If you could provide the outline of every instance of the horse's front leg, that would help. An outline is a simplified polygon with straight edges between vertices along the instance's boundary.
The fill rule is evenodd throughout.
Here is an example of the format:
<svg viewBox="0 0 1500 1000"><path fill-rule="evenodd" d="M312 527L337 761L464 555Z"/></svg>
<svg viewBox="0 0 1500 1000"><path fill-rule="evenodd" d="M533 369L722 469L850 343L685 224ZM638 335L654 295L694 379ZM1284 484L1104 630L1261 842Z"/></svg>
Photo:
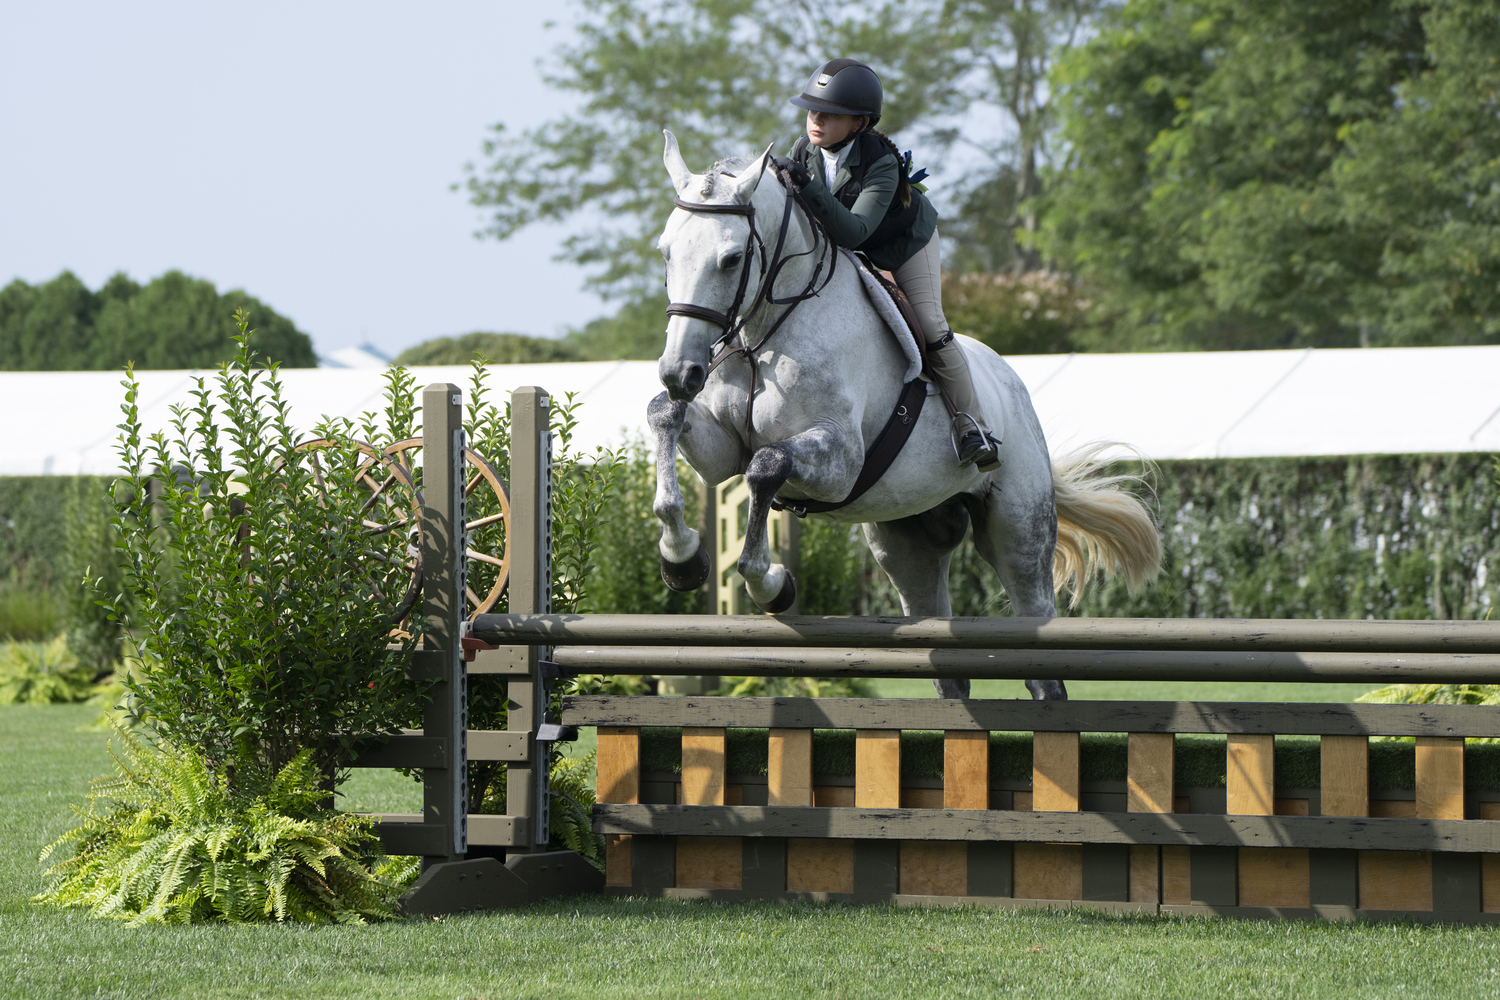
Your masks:
<svg viewBox="0 0 1500 1000"><path fill-rule="evenodd" d="M772 614L785 613L796 600L796 585L793 576L783 565L772 561L767 526L772 498L787 480L794 477L806 485L843 482L846 474L847 458L836 434L827 428L813 428L787 440L760 447L752 457L745 475L750 492L750 509L742 553L737 566L751 597L764 610Z"/></svg>
<svg viewBox="0 0 1500 1000"><path fill-rule="evenodd" d="M738 454L737 445L718 426L709 412L696 404L672 402L664 391L648 404L648 423L655 438L657 480L653 511L664 527L659 543L662 577L671 589L684 592L695 590L704 584L711 570L710 554L702 546L699 532L688 525L684 516L685 502L676 475L676 458L679 439L687 425L687 416L696 408L691 434L711 439L716 432L723 437L723 441L710 441L719 455ZM709 483L726 477L733 472L729 470L722 476L712 476L713 469L710 473Z"/></svg>

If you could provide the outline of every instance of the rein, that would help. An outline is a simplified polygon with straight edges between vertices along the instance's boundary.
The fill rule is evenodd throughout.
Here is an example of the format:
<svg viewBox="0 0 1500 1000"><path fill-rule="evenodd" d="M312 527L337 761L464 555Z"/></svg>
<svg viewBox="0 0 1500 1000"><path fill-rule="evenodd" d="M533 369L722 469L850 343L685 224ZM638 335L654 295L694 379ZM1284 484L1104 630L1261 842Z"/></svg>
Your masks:
<svg viewBox="0 0 1500 1000"><path fill-rule="evenodd" d="M670 303L665 311L669 314L701 319L719 326L724 332L713 346L714 354L707 373L711 375L723 362L736 355L743 355L751 365L751 377L747 395L745 442L750 447L753 430L753 409L758 377L758 367L755 356L781 327L800 303L818 295L833 279L838 255L831 240L791 184L777 172L786 193L781 222L774 250L768 261L764 241L758 232L754 204L720 204L689 202L674 197L675 206L691 213L741 215L746 217L749 226L736 294L727 313L692 303ZM774 285L783 268L794 258L817 253L816 265L806 285L800 293L779 300L774 294ZM809 250L783 257L794 202L800 208L813 233L813 245ZM767 304L788 306L753 346L744 342L745 327L762 306ZM742 311L748 286L752 253L760 265L760 286L748 310ZM819 286L824 263L824 244L832 252L827 255L831 261L827 276ZM742 340L738 347L728 346L737 336Z"/></svg>

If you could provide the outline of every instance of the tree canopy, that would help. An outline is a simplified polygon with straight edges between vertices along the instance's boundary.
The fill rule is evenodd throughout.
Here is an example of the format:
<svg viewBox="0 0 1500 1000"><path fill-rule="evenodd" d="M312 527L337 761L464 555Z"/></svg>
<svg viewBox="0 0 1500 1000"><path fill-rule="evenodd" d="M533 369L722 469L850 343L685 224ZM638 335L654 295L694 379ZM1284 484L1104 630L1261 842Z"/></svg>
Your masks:
<svg viewBox="0 0 1500 1000"><path fill-rule="evenodd" d="M578 111L517 134L498 124L483 148L486 163L470 167L467 186L472 202L490 212L486 235L504 239L535 221L562 221L578 213L602 216L605 223L566 240L560 257L592 268L591 288L640 302L659 288L659 261L654 259L654 239L671 208L672 193L661 165L662 128L672 128L690 165L702 170L719 157L761 149L773 142L783 154L799 131L802 113L787 103L823 61L840 56L858 57L878 68L886 92L882 129L915 146L917 163L941 172L943 154L962 141L981 165L952 180L955 192L993 210L956 229L979 266L1010 260L1017 204L1036 192L1050 117L1045 76L1053 47L1071 43L1105 0L880 0L864 5L811 5L793 0L581 0L577 42L561 47L547 83L583 98ZM1004 122L992 136L964 126L989 109Z"/></svg>
<svg viewBox="0 0 1500 1000"><path fill-rule="evenodd" d="M581 0L578 38L559 50L547 82L582 99L576 111L519 134L497 125L466 185L472 201L489 213L488 235L503 239L533 222L583 216L603 221L565 241L560 256L591 269L591 287L626 300L621 312L570 337L584 356L653 356L660 346L659 270L652 243L672 203L660 162L662 126L674 129L690 166L792 139L801 114L785 103L823 59L848 54L877 66L888 91L884 127L933 171L957 325L1002 349L1161 350L1500 342L1500 23L1491 0L1347 0L1336 5L1270 0L877 0L865 5L807 5L794 0Z"/></svg>
<svg viewBox="0 0 1500 1000"><path fill-rule="evenodd" d="M251 343L261 357L292 367L316 367L317 361L310 338L287 319L241 289L219 293L211 282L171 270L143 286L119 272L93 293L74 275L66 270L50 281L33 286L18 279L0 290L0 370L113 370L133 361L139 369L210 369L235 357L235 310L245 308L255 328Z"/></svg>
<svg viewBox="0 0 1500 1000"><path fill-rule="evenodd" d="M1097 36L1060 62L1053 78L1067 155L1044 198L1040 248L1086 283L1097 303L1083 346L1115 350L1463 343L1500 341L1500 120L1500 25L1492 4L1474 0L1348 0L1338 5L1236 0L1129 0Z"/></svg>
<svg viewBox="0 0 1500 1000"><path fill-rule="evenodd" d="M435 338L410 347L397 356L393 363L402 366L457 365L470 364L478 354L494 364L563 362L583 360L579 352L565 342L510 333L474 332L458 336Z"/></svg>

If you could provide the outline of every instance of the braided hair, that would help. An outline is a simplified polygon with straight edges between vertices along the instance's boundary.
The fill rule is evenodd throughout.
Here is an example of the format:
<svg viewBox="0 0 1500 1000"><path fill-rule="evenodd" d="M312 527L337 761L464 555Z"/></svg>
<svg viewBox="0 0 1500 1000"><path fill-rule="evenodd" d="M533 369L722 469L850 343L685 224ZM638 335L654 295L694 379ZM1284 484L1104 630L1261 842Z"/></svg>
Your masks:
<svg viewBox="0 0 1500 1000"><path fill-rule="evenodd" d="M864 131L876 139L896 158L898 165L898 182L897 195L903 207L909 207L911 203L911 186L908 177L905 159L895 145L887 136L873 126L867 127Z"/></svg>

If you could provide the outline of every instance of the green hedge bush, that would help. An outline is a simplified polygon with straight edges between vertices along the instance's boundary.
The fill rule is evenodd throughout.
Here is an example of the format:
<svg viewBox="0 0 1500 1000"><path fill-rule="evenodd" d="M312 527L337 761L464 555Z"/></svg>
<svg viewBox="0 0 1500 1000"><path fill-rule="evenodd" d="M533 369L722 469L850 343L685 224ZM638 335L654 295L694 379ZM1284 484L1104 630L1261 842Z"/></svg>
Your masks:
<svg viewBox="0 0 1500 1000"><path fill-rule="evenodd" d="M1148 499L1162 527L1166 553L1161 577L1137 596L1128 595L1122 581L1089 585L1078 608L1058 613L1094 617L1469 619L1485 617L1500 599L1500 575L1492 562L1500 535L1494 456L1486 453L1165 461L1151 475L1156 494ZM802 526L803 610L810 614L899 614L899 603L888 581L874 566L858 527L808 520ZM992 569L979 558L970 536L953 555L949 586L955 615L976 616L1008 613L1006 598Z"/></svg>

